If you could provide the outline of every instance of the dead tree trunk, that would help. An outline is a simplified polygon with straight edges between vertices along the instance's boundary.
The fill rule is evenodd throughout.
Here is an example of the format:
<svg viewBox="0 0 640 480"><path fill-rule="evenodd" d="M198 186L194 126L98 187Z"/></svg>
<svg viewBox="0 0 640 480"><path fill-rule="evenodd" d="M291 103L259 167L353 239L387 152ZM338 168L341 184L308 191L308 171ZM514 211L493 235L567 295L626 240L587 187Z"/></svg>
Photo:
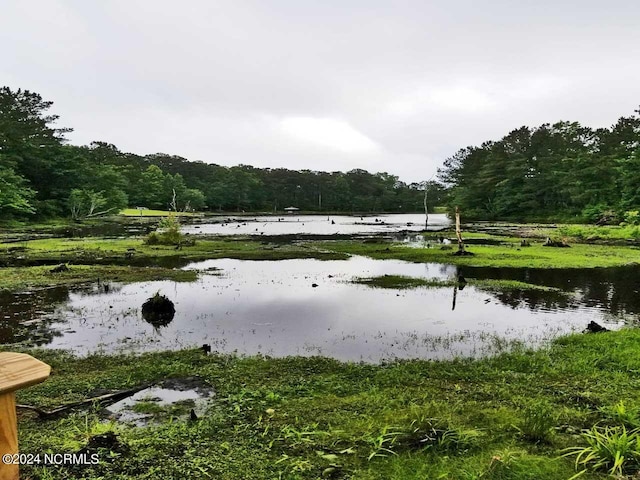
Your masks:
<svg viewBox="0 0 640 480"><path fill-rule="evenodd" d="M93 406L97 405L103 407L119 401L154 385L153 382L129 389L119 391L94 397L80 401L69 403L50 410L45 410L41 408L29 405L15 405L19 409L29 410L36 413L41 418L49 418L64 413L76 408Z"/></svg>
<svg viewBox="0 0 640 480"><path fill-rule="evenodd" d="M464 244L463 241L461 234L461 229L460 214L459 209L456 205L455 213L456 229L456 236L458 240L458 252L464 252L465 250Z"/></svg>
<svg viewBox="0 0 640 480"><path fill-rule="evenodd" d="M424 201L425 221L425 232L428 228L428 213L427 200L428 188L428 184L425 184L424 197Z"/></svg>
<svg viewBox="0 0 640 480"><path fill-rule="evenodd" d="M170 210L172 210L175 212L177 212L177 197L175 189L176 188L172 189L172 199L170 203Z"/></svg>

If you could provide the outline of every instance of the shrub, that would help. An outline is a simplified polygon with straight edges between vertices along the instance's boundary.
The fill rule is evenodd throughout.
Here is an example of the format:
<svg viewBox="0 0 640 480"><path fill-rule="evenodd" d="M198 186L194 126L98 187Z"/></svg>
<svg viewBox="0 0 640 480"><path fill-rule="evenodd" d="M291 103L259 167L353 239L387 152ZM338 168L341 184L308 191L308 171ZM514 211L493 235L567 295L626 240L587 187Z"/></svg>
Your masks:
<svg viewBox="0 0 640 480"><path fill-rule="evenodd" d="M634 210L636 211L629 211L625 212L624 217L624 222L630 225L640 225L640 211Z"/></svg>
<svg viewBox="0 0 640 480"><path fill-rule="evenodd" d="M145 240L145 243L149 245L157 245L161 243L161 239L158 233L156 232L152 232L147 235L147 236Z"/></svg>
<svg viewBox="0 0 640 480"><path fill-rule="evenodd" d="M169 216L161 219L155 232L151 232L146 238L145 243L149 245L192 245L196 242L191 241L187 242L184 236L180 231L180 224L178 220L173 214Z"/></svg>
<svg viewBox="0 0 640 480"><path fill-rule="evenodd" d="M583 218L585 218L588 222L600 225L613 225L619 223L620 219L615 210L606 205L599 204L597 205L590 205L584 208L581 213Z"/></svg>

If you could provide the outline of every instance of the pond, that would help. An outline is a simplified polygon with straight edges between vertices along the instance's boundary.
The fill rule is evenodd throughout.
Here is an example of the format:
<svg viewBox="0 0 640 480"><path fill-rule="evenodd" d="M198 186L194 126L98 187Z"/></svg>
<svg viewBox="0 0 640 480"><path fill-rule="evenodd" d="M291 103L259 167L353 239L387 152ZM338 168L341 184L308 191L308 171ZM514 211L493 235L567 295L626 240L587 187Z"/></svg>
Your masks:
<svg viewBox="0 0 640 480"><path fill-rule="evenodd" d="M0 342L69 349L81 354L181 349L209 344L216 352L279 356L296 355L324 355L342 360L376 362L384 359L407 358L446 358L458 355L479 356L501 351L513 341L535 346L562 333L582 330L591 319L612 328L640 312L638 297L639 268L581 270L475 269L465 267L463 273L468 278L502 278L517 279L560 288L560 292L523 291L493 292L468 285L462 290L453 287L406 290L377 289L350 282L356 277L369 277L388 274L425 278L452 279L462 272L457 267L443 264L421 264L353 257L349 260L327 261L308 259L273 261L212 260L190 264L187 268L202 271L199 281L189 283L158 281L123 285L94 285L81 289L56 288L28 294L29 301L17 294L8 294L0 298L4 319ZM152 326L141 316L141 305L158 291L175 303L175 316L164 326Z"/></svg>
<svg viewBox="0 0 640 480"><path fill-rule="evenodd" d="M416 231L424 231L425 221L425 214L396 214L369 216L324 215L285 215L276 216L240 217L224 217L211 222L197 225L187 225L183 227L183 232L191 234L213 234L234 235L241 234L274 236L279 235L308 234L313 235L338 235L388 233L397 232L401 230ZM445 214L429 214L428 230L439 230L449 226L451 222Z"/></svg>

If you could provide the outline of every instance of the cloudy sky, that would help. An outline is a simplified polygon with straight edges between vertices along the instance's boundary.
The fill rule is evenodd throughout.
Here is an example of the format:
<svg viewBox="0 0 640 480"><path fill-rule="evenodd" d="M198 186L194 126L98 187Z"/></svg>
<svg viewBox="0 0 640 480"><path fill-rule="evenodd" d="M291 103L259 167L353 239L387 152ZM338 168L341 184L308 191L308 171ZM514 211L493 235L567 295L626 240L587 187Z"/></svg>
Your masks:
<svg viewBox="0 0 640 480"><path fill-rule="evenodd" d="M141 154L162 152L224 165L249 164L260 167L281 167L332 171L356 168L394 173L409 182L430 178L445 159L461 147L500 137L515 127L572 119L593 127L612 125L619 116L632 114L640 103L640 1L634 0L455 0L173 0L0 0L0 84L34 90L55 103L53 111L61 116L60 125L75 128L69 139L77 145L99 140L116 144L122 150Z"/></svg>

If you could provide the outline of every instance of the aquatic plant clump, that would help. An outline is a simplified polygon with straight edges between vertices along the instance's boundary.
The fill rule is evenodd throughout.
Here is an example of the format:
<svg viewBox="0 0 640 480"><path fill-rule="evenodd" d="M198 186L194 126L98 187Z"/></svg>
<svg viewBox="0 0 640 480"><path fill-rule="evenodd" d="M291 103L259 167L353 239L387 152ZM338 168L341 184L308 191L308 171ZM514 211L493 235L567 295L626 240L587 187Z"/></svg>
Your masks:
<svg viewBox="0 0 640 480"><path fill-rule="evenodd" d="M161 327L166 326L173 320L175 313L174 303L164 295L161 295L158 291L154 296L149 298L142 306L142 315L144 319L155 327Z"/></svg>

